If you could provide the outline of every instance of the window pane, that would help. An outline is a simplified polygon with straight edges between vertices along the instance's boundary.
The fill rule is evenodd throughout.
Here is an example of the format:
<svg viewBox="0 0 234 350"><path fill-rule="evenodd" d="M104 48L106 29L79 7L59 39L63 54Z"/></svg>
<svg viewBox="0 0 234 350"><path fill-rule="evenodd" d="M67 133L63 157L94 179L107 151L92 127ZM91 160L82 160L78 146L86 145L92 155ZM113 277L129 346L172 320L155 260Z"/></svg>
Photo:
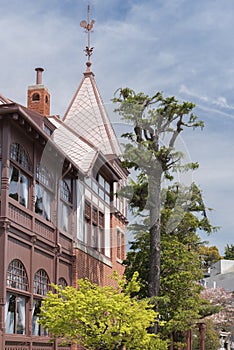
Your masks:
<svg viewBox="0 0 234 350"><path fill-rule="evenodd" d="M15 333L14 332L15 326L15 320L16 302L16 298L14 295L7 293L6 303L5 310L5 321L6 333L11 334Z"/></svg>
<svg viewBox="0 0 234 350"><path fill-rule="evenodd" d="M68 232L69 213L69 209L68 206L61 201L60 202L60 228L65 231Z"/></svg>
<svg viewBox="0 0 234 350"><path fill-rule="evenodd" d="M19 334L25 334L25 302L25 298L21 297L17 297L17 322L16 333Z"/></svg>
<svg viewBox="0 0 234 350"><path fill-rule="evenodd" d="M51 221L51 196L49 192L44 189L43 198L43 205L44 213L44 217L47 221Z"/></svg>
<svg viewBox="0 0 234 350"><path fill-rule="evenodd" d="M14 160L20 164L21 166L27 170L31 170L29 169L31 168L29 158L26 152L23 147L23 146L19 145L21 144L14 143L10 145L10 158Z"/></svg>
<svg viewBox="0 0 234 350"><path fill-rule="evenodd" d="M85 218L84 221L84 233L83 242L87 244L88 243L88 239L90 230L90 221Z"/></svg>
<svg viewBox="0 0 234 350"><path fill-rule="evenodd" d="M23 290L28 290L28 280L26 271L23 264L22 264L20 260L16 259L15 259L11 261L12 262L8 265L7 276L7 286L9 287L18 289Z"/></svg>
<svg viewBox="0 0 234 350"><path fill-rule="evenodd" d="M98 185L94 179L92 182L92 188L95 193L98 193Z"/></svg>
<svg viewBox="0 0 234 350"><path fill-rule="evenodd" d="M105 188L106 192L110 193L110 184L107 182L105 182Z"/></svg>
<svg viewBox="0 0 234 350"><path fill-rule="evenodd" d="M104 200L104 191L101 189L99 189L99 194L100 198Z"/></svg>
<svg viewBox="0 0 234 350"><path fill-rule="evenodd" d="M91 240L91 247L95 249L97 248L97 227L96 225L92 225Z"/></svg>
<svg viewBox="0 0 234 350"><path fill-rule="evenodd" d="M21 204L27 208L28 208L28 179L25 175L21 174L20 175L20 204Z"/></svg>
<svg viewBox="0 0 234 350"><path fill-rule="evenodd" d="M41 305L41 300L34 300L33 304L32 321L32 331L33 335L40 335L40 327L38 322L39 318L40 311Z"/></svg>
<svg viewBox="0 0 234 350"><path fill-rule="evenodd" d="M45 296L47 293L49 289L49 279L47 274L44 270L40 269L35 273L34 280L34 294L39 294Z"/></svg>
<svg viewBox="0 0 234 350"><path fill-rule="evenodd" d="M18 144L14 143L12 145L11 143L10 150L10 158L16 161L17 161L18 148Z"/></svg>
<svg viewBox="0 0 234 350"><path fill-rule="evenodd" d="M105 200L107 204L110 204L110 196L106 194L105 195Z"/></svg>
<svg viewBox="0 0 234 350"><path fill-rule="evenodd" d="M60 197L67 202L71 202L72 198L71 193L71 181L70 179L66 179L66 181L64 180L62 180L60 188Z"/></svg>
<svg viewBox="0 0 234 350"><path fill-rule="evenodd" d="M40 215L44 214L43 213L43 204L42 193L42 189L40 185L36 184L36 186L35 191L36 189L35 198L36 196L35 201L35 212Z"/></svg>
<svg viewBox="0 0 234 350"><path fill-rule="evenodd" d="M38 165L37 164L36 171L36 179L41 183L50 189L53 189L53 184L52 177L48 169L45 167Z"/></svg>
<svg viewBox="0 0 234 350"><path fill-rule="evenodd" d="M5 321L6 333L11 334L25 334L25 318L26 312L25 314L26 299L23 297L7 293L6 303L5 316Z"/></svg>
<svg viewBox="0 0 234 350"><path fill-rule="evenodd" d="M101 187L102 185L103 189L105 185L105 181L104 178L100 175L99 174L98 181Z"/></svg>
<svg viewBox="0 0 234 350"><path fill-rule="evenodd" d="M18 201L18 186L19 170L12 166L10 166L10 177L9 192L9 196L14 199Z"/></svg>
<svg viewBox="0 0 234 350"><path fill-rule="evenodd" d="M91 204L87 201L85 201L85 217L89 219L91 219Z"/></svg>
<svg viewBox="0 0 234 350"><path fill-rule="evenodd" d="M21 173L18 169L11 165L10 167L9 178L9 196L17 201L19 201L22 206L28 207L28 193L29 181L27 177Z"/></svg>
<svg viewBox="0 0 234 350"><path fill-rule="evenodd" d="M36 191L35 195L36 199L35 204L35 212L40 215L44 217L47 221L51 221L51 196L49 192L39 184L36 184Z"/></svg>
<svg viewBox="0 0 234 350"><path fill-rule="evenodd" d="M92 221L96 226L98 223L98 213L97 209L93 207L92 210Z"/></svg>
<svg viewBox="0 0 234 350"><path fill-rule="evenodd" d="M42 301L39 299L35 299L33 302L32 319L32 334L36 336L44 336L48 335L48 333L41 325L40 326L38 322L39 320L39 316L41 308Z"/></svg>
<svg viewBox="0 0 234 350"><path fill-rule="evenodd" d="M60 279L59 277L58 285L62 287L63 288L64 288L68 285L66 281L62 276Z"/></svg>
<svg viewBox="0 0 234 350"><path fill-rule="evenodd" d="M103 229L99 227L98 230L97 245L97 249L98 251L102 251L103 246L103 242L102 238L103 234Z"/></svg>

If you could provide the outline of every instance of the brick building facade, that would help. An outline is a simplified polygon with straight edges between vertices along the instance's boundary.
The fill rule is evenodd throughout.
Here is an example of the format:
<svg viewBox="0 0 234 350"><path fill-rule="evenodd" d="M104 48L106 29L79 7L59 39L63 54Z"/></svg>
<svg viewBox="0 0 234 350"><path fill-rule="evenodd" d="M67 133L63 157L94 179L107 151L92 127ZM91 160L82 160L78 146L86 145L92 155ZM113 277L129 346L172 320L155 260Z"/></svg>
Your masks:
<svg viewBox="0 0 234 350"><path fill-rule="evenodd" d="M41 302L49 289L52 282L63 285L76 285L77 279L87 277L92 281L102 285L114 283L109 277L115 269L120 275L125 271L122 262L125 256L125 248L126 208L124 200L114 195L125 182L128 174L121 166L119 158L121 151L115 134L104 107L89 63L79 86L63 119L50 115L50 95L48 90L42 83L42 68L36 68L36 84L29 86L27 108L0 95L0 154L1 160L0 235L0 348L6 350L66 350L70 349L57 343L51 344L49 336L37 323Z"/></svg>

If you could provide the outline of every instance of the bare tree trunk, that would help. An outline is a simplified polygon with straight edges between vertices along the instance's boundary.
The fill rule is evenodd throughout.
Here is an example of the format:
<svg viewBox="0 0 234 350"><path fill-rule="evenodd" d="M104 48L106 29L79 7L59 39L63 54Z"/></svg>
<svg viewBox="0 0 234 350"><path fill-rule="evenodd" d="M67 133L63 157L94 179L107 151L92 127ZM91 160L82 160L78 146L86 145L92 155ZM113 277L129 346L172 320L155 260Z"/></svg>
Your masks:
<svg viewBox="0 0 234 350"><path fill-rule="evenodd" d="M191 329L187 331L186 334L186 350L192 350L192 331Z"/></svg>
<svg viewBox="0 0 234 350"><path fill-rule="evenodd" d="M156 171L149 177L149 195L150 217L150 257L149 261L150 265L149 278L149 297L155 297L159 296L160 286L160 252L161 238L160 215L161 187L161 181L162 171L160 167L156 167ZM151 331L154 333L157 333L157 321ZM155 306L155 312L157 309Z"/></svg>
<svg viewBox="0 0 234 350"><path fill-rule="evenodd" d="M199 327L200 339L200 350L205 350L205 334L206 324L204 323L199 323Z"/></svg>
<svg viewBox="0 0 234 350"><path fill-rule="evenodd" d="M170 346L169 350L174 350L174 344L173 333L171 333L171 339Z"/></svg>

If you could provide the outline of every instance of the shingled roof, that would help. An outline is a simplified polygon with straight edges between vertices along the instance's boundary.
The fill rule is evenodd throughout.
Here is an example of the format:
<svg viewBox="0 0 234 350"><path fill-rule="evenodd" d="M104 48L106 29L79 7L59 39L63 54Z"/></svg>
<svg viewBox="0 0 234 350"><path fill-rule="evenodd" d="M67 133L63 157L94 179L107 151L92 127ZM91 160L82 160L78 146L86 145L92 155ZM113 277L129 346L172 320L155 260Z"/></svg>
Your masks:
<svg viewBox="0 0 234 350"><path fill-rule="evenodd" d="M105 155L113 154L117 156L121 156L121 150L115 133L106 111L100 94L98 90L96 82L94 78L94 74L88 70L84 74L84 76L67 110L63 119L64 124L90 142L100 151Z"/></svg>

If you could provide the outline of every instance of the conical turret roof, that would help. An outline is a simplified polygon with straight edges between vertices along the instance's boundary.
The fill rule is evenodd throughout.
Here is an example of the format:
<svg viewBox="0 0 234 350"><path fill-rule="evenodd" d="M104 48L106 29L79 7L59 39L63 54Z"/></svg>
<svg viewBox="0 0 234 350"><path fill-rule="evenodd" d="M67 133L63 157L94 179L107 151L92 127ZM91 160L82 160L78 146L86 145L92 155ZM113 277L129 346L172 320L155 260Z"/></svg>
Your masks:
<svg viewBox="0 0 234 350"><path fill-rule="evenodd" d="M84 75L84 76L66 113L63 120L64 124L90 142L100 151L105 155L114 154L120 157L121 150L115 133L106 111L93 74L88 68Z"/></svg>

